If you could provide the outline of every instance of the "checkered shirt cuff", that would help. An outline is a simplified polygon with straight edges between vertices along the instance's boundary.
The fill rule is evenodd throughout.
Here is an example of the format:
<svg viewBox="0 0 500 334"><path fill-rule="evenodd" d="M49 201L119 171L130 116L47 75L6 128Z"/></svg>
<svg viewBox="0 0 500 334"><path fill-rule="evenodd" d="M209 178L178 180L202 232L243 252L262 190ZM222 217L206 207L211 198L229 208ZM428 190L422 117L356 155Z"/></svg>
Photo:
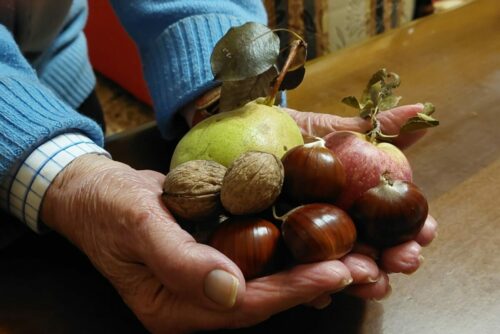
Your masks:
<svg viewBox="0 0 500 334"><path fill-rule="evenodd" d="M65 133L57 136L41 145L33 151L14 173L5 179L1 186L0 195L0 199L2 206L36 232L42 232L46 229L39 219L39 213L44 195L54 178L69 164L78 157L85 154L92 153L100 154L110 156L108 152L96 144L86 136L76 133Z"/></svg>

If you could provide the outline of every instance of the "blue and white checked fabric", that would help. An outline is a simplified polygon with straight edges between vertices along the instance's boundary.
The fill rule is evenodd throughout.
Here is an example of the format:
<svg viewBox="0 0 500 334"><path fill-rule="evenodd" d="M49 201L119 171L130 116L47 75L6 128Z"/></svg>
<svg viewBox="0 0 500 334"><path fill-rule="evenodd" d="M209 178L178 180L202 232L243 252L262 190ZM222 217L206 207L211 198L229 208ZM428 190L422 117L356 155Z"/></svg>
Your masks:
<svg viewBox="0 0 500 334"><path fill-rule="evenodd" d="M39 221L39 212L44 195L54 178L70 163L79 156L89 153L101 154L110 156L108 152L96 144L86 136L76 133L66 133L57 136L41 145L32 152L11 177L7 177L1 186L0 193L0 200L5 208L12 214L28 225L31 229L37 232L43 232L43 226Z"/></svg>

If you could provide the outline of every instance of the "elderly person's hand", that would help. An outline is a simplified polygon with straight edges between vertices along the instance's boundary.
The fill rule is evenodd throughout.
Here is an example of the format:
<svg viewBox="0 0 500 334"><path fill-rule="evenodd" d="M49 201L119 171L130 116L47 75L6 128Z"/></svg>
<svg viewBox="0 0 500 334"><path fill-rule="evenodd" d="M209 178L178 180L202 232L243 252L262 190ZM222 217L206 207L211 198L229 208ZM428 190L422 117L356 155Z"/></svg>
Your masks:
<svg viewBox="0 0 500 334"><path fill-rule="evenodd" d="M437 234L437 222L429 215L416 239L394 247L386 249L380 252L375 249L365 245L358 244L353 251L341 260L348 268L353 278L353 284L345 290L361 298L379 300L387 296L391 290L387 273L401 273L410 274L416 271L424 260L421 254L422 247L430 244ZM292 109L287 109L288 113L294 118L304 134L322 137L332 132L344 130L365 132L371 129L371 122L358 117L341 117L333 115L307 112L299 112ZM423 104L414 104L395 108L379 114L378 119L384 134L397 135L401 126L409 118L422 111ZM392 142L400 148L404 148L414 143L425 134L426 130L421 130L413 132L402 134ZM319 308L327 307L331 300L330 295L324 294L307 304Z"/></svg>
<svg viewBox="0 0 500 334"><path fill-rule="evenodd" d="M77 159L59 174L47 192L42 208L42 219L47 225L65 236L84 252L100 272L109 279L127 304L150 331L157 333L179 333L205 329L241 327L261 322L274 314L300 304L307 304L321 309L329 303L331 293L341 290L353 282L348 291L360 297L380 299L390 291L387 272L414 272L421 263L420 248L433 240L437 225L430 216L416 240L385 250L381 255L368 247L359 245L356 250L339 261L329 261L297 266L292 269L246 282L237 266L217 250L197 242L178 225L161 202L163 175L152 171L137 171L124 164L97 155L86 155ZM313 128L327 132L337 129L364 130L370 125L358 118L339 118L334 116L299 113L289 110L299 122L301 117L311 116ZM411 114L406 107L384 115L406 118ZM422 134L418 134L409 139L401 138L404 145ZM394 124L382 120L383 126ZM421 107L415 106L413 114Z"/></svg>
<svg viewBox="0 0 500 334"><path fill-rule="evenodd" d="M289 270L246 282L237 266L222 254L209 246L198 243L178 225L162 204L161 197L164 175L151 171L137 171L128 166L101 156L89 154L78 158L61 172L47 191L42 208L42 220L50 227L68 238L87 255L97 269L112 283L124 300L146 327L154 333L180 333L208 329L248 326L262 321L274 314L300 304L308 303L322 295L328 295L345 287L352 282L351 273L342 261L329 261L297 266Z"/></svg>

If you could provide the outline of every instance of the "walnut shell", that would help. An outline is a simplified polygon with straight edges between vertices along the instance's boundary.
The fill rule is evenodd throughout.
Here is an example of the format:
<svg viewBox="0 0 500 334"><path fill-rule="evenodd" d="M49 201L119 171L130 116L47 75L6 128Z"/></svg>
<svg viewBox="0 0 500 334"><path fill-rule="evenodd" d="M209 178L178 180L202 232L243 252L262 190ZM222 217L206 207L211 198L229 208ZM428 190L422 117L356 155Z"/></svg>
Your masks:
<svg viewBox="0 0 500 334"><path fill-rule="evenodd" d="M221 201L224 208L232 214L239 215L257 213L269 208L275 201L280 194L284 178L284 169L281 160L272 154L263 152L252 151L243 154L234 161L227 171L222 183L221 192Z"/></svg>
<svg viewBox="0 0 500 334"><path fill-rule="evenodd" d="M178 166L167 174L163 186L163 190L162 199L169 210L177 217L191 221L199 221L217 216L222 211L222 207L220 203L220 192L222 181L226 171L225 167L217 162L205 160L193 160L184 163Z"/></svg>

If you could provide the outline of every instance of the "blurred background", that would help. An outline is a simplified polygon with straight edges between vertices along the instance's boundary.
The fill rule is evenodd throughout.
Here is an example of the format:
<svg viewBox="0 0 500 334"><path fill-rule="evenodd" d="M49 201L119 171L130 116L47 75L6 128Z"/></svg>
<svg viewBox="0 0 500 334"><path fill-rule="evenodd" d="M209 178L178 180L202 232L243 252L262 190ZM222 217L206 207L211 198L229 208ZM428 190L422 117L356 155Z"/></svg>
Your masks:
<svg viewBox="0 0 500 334"><path fill-rule="evenodd" d="M364 41L369 38L406 24L410 21L456 8L474 0L263 0L269 17L269 26L273 28L284 28L293 30L303 36L308 44L308 59L312 59ZM86 31L91 61L98 75L97 94L102 104L107 125L107 136L153 121L154 115L151 106L151 101L142 74L140 62L135 46L121 26L107 1L89 0L90 12ZM284 39L289 38L289 34L281 33Z"/></svg>

